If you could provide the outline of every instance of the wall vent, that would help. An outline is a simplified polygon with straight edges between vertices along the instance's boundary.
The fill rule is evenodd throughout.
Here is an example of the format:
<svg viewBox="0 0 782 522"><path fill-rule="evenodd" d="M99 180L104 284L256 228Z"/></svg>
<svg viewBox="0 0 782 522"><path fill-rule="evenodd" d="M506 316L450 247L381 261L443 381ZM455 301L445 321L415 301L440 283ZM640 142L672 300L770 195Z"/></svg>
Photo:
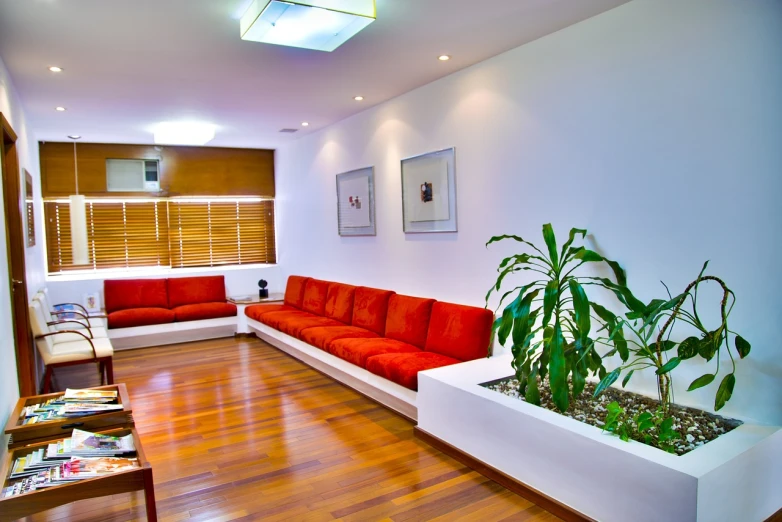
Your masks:
<svg viewBox="0 0 782 522"><path fill-rule="evenodd" d="M298 132L298 129L286 128L284 128L279 131L281 133L294 133Z"/></svg>

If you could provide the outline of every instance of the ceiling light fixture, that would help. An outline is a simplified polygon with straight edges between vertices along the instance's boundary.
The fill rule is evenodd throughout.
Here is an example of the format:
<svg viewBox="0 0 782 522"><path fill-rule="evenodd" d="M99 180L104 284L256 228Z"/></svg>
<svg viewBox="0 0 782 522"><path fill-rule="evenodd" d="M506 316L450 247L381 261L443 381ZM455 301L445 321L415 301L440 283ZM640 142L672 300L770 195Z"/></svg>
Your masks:
<svg viewBox="0 0 782 522"><path fill-rule="evenodd" d="M47 69L50 71L56 73L63 72L63 69L60 67L56 66L52 66Z"/></svg>
<svg viewBox="0 0 782 522"><path fill-rule="evenodd" d="M54 109L59 112L63 112L67 110L65 107L59 106Z"/></svg>
<svg viewBox="0 0 782 522"><path fill-rule="evenodd" d="M331 52L355 35L376 19L375 0L254 0L240 20L240 34L242 39L252 41Z"/></svg>
<svg viewBox="0 0 782 522"><path fill-rule="evenodd" d="M79 135L69 135L66 137L70 138L68 139L77 140L81 138L81 136Z"/></svg>
<svg viewBox="0 0 782 522"><path fill-rule="evenodd" d="M354 99L356 101L363 101L364 99L364 97L359 95L360 96L355 96Z"/></svg>
<svg viewBox="0 0 782 522"><path fill-rule="evenodd" d="M306 127L310 125L309 122L305 122L307 121L301 123L303 124L300 124L304 127Z"/></svg>
<svg viewBox="0 0 782 522"><path fill-rule="evenodd" d="M452 56L443 54L438 57L438 60L442 61L446 61L450 60L451 57Z"/></svg>
<svg viewBox="0 0 782 522"><path fill-rule="evenodd" d="M154 140L156 144L173 145L189 145L200 146L205 144L214 139L216 127L211 124L199 122L162 122L157 125L154 130Z"/></svg>

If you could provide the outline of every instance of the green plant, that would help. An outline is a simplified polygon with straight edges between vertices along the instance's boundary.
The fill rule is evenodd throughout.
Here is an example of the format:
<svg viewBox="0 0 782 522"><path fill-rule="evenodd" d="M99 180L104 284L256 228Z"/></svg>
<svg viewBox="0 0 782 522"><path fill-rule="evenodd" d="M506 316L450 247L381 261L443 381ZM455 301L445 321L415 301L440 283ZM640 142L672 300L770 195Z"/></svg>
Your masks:
<svg viewBox="0 0 782 522"><path fill-rule="evenodd" d="M657 447L671 453L675 452L674 441L681 438L681 434L673 429L674 418L667 416L661 405L654 412L646 411L640 411L631 417L615 400L607 406L607 415L603 430L611 432L618 436L624 441L634 440L649 445Z"/></svg>
<svg viewBox="0 0 782 522"><path fill-rule="evenodd" d="M604 376L596 388L594 396L598 396L624 373L623 388L636 371L654 367L657 376L659 397L663 413L667 415L673 401L672 382L672 372L682 361L699 356L709 362L716 356L716 369L696 379L689 385L688 392L703 387L713 382L719 372L721 348L725 345L732 364L731 372L723 378L715 397L715 410L720 410L731 397L735 384L735 359L730 349L729 336L733 334L735 351L740 359L746 357L751 349L750 343L728 328L728 318L735 303L735 294L716 276L703 275L708 265L708 260L704 265L697 279L688 285L683 293L673 297L668 290L668 300L656 299L645 305L634 297L625 285L613 287L610 281L601 280L602 286L610 288L629 309L625 320L617 317L607 310L602 311L605 321L629 328L634 335L627 338L630 354L629 361L623 358L624 364ZM720 307L720 322L716 329L711 330L704 325L698 313L698 287L707 282L717 283L723 292ZM679 343L669 339L677 319L697 329L697 335L688 337ZM678 355L668 358L667 354L675 349Z"/></svg>
<svg viewBox="0 0 782 522"><path fill-rule="evenodd" d="M516 235L493 236L485 246L508 238L520 243L529 251L504 258L498 267L499 277L486 295L486 308L493 292L499 292L506 277L511 274L524 271L538 277L533 281L503 293L495 314L508 297L515 294L513 301L503 309L502 315L494 322L494 329L502 346L510 338L512 342L513 366L520 384L520 393L531 403L540 405L539 383L548 375L553 400L560 412L568 410L570 393L576 396L582 394L588 375L597 373L602 379L606 374L601 357L595 349L596 344L612 344L624 362L630 356L620 323L615 319L597 329L597 333L605 331L605 336L592 338L592 310L596 312L598 321L605 316L603 307L589 301L582 282L599 285L609 289L624 288L626 282L624 272L618 264L583 246L572 246L579 235L582 241L588 231L581 229L571 229L568 240L559 250L552 226L548 223L542 227L546 253L530 242ZM605 263L614 273L616 281L576 275L576 271L585 263Z"/></svg>

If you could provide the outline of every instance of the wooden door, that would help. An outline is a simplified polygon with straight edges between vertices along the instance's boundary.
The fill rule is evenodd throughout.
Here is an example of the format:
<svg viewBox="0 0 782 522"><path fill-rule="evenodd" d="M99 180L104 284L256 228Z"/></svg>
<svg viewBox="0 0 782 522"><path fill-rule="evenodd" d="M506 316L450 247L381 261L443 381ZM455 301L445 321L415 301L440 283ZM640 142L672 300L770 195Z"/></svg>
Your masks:
<svg viewBox="0 0 782 522"><path fill-rule="evenodd" d="M12 293L12 313L13 329L16 351L19 391L21 396L36 395L34 346L30 334L28 312L28 300L26 282L24 224L24 201L21 189L21 179L16 146L16 136L7 120L0 113L0 125L2 129L2 140L0 140L0 161L2 165L2 175L10 288Z"/></svg>

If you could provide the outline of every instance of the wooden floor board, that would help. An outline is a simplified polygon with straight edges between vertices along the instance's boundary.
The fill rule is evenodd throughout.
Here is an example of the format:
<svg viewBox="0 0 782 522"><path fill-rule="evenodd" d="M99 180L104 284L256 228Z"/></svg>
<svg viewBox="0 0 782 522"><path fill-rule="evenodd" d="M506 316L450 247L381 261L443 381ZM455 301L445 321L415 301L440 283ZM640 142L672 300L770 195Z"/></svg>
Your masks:
<svg viewBox="0 0 782 522"><path fill-rule="evenodd" d="M409 421L259 340L228 338L115 353L115 379L127 385L132 401L136 425L153 468L159 518L165 522L288 520L316 522L333 520L402 522L423 520L510 521L552 522L561 520L417 439ZM143 495L133 493L77 502L29 517L26 521L126 522L145 519ZM97 372L89 366L60 368L54 378L57 388L97 386Z"/></svg>

